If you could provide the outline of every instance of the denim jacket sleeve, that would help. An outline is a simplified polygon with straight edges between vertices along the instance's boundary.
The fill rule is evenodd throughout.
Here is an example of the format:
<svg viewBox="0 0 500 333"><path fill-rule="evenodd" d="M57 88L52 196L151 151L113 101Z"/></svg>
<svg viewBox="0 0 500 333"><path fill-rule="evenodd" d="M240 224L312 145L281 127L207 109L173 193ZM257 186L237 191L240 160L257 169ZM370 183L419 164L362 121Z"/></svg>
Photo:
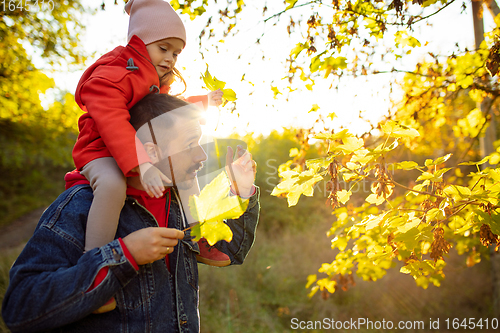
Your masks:
<svg viewBox="0 0 500 333"><path fill-rule="evenodd" d="M83 253L84 232L86 218L92 199L92 191L87 186L76 186L63 193L44 213L33 235L11 269L10 274L10 282L2 306L2 315L5 322L12 332L33 332L52 329L78 320L85 317L105 303L121 288L137 275L135 268L126 258L119 241L115 240L100 248ZM100 269L106 266L110 269L104 281L91 291L87 292Z"/></svg>
<svg viewBox="0 0 500 333"><path fill-rule="evenodd" d="M221 241L215 244L215 247L229 256L231 260L231 265L238 264L242 264L252 246L255 239L255 235L259 217L260 205L259 201L260 189L256 186L256 193L251 197L249 199L248 207L244 214L237 219L231 220L227 220L226 223L231 229L233 233L233 237L231 242Z"/></svg>

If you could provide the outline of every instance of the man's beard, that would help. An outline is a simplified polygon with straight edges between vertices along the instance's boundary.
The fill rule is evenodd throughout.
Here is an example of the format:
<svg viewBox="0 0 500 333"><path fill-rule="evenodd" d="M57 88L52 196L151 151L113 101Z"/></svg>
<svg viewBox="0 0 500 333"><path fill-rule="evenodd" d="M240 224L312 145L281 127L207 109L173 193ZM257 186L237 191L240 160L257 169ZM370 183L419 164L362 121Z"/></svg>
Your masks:
<svg viewBox="0 0 500 333"><path fill-rule="evenodd" d="M184 172L175 171L175 168L171 167L171 163L169 162L169 158L165 158L154 164L155 167L157 168L173 182L169 184L164 183L165 186L173 186L185 190L190 188L194 185L197 180L197 174L192 178L185 177L193 172L201 170L203 168L204 164L201 162L195 164L190 167ZM181 179L178 177L183 176Z"/></svg>

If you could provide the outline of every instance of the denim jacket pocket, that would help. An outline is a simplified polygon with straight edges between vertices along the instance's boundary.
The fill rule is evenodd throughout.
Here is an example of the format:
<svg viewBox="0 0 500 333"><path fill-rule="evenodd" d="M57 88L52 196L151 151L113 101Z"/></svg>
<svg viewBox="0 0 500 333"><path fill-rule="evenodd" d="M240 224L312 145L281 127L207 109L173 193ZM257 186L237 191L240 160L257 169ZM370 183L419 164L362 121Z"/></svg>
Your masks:
<svg viewBox="0 0 500 333"><path fill-rule="evenodd" d="M139 270L139 274L129 282L126 286L122 288L120 292L122 296L123 302L124 307L131 310L135 309L141 306L150 299L152 298L155 292L155 284L153 271L152 264L141 265Z"/></svg>
<svg viewBox="0 0 500 333"><path fill-rule="evenodd" d="M198 273L196 255L200 251L194 246L197 245L190 240L181 240L182 248L184 252L184 256L183 256L185 272L187 281L191 286L194 290L198 291Z"/></svg>

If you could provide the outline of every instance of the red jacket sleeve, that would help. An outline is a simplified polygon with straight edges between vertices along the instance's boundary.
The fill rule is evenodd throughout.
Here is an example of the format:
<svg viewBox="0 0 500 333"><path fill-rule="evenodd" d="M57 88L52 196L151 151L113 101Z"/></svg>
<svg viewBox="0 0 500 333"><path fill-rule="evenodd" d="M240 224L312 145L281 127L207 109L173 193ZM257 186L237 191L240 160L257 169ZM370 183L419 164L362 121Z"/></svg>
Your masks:
<svg viewBox="0 0 500 333"><path fill-rule="evenodd" d="M85 292L89 292L97 287L104 280L107 275L109 271L109 267L105 266L100 269L97 274L92 284L88 290ZM125 256L137 271L139 270L139 267L131 254L121 238L119 238L120 245L121 245Z"/></svg>
<svg viewBox="0 0 500 333"><path fill-rule="evenodd" d="M130 117L128 104L129 100L128 96L132 96L131 88L124 84L119 85L106 79L97 77L91 79L85 83L81 90L81 101L86 106L87 111L94 121L98 132L107 148L115 160L125 176L131 176L130 171L140 164L149 161L145 152L142 146L136 146L136 131L129 122Z"/></svg>
<svg viewBox="0 0 500 333"><path fill-rule="evenodd" d="M188 97L184 100L186 101L194 104L201 103L203 104L203 108L205 111L208 107L208 95L201 95L197 96L194 96Z"/></svg>

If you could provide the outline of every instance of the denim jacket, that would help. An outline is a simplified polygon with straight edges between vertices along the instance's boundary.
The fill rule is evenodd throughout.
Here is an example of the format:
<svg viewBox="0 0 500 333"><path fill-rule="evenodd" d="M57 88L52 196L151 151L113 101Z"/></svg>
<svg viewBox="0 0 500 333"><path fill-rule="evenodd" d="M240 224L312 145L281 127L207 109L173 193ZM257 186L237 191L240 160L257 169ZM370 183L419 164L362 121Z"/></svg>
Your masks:
<svg viewBox="0 0 500 333"><path fill-rule="evenodd" d="M93 197L91 188L87 185L79 185L66 190L43 214L33 235L11 269L10 274L10 284L4 298L2 309L3 319L12 332L152 332L199 332L198 293L198 273L196 255L199 251L198 245L192 242L188 232L169 255L170 272L162 260L140 266L138 272L126 257L118 239L83 254L87 216ZM247 210L239 219L226 221L234 234L231 242L219 242L215 246L230 257L232 264L242 264L254 241L259 212L258 190L250 199ZM123 237L142 228L159 226L153 216L134 199L128 197L122 210L116 237ZM182 230L184 221L177 199L173 195L168 224ZM113 296L117 300L117 309L103 314L91 314ZM106 266L110 267L107 276L96 288L88 292L99 270Z"/></svg>

